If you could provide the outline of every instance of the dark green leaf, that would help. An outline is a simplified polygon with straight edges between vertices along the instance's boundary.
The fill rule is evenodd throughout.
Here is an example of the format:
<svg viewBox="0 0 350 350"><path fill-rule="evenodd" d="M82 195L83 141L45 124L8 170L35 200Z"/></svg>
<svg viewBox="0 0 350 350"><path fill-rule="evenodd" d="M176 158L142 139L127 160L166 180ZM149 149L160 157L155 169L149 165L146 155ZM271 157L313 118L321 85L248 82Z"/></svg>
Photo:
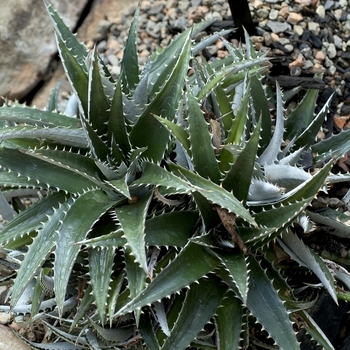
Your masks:
<svg viewBox="0 0 350 350"><path fill-rule="evenodd" d="M208 125L205 120L203 113L196 99L193 95L191 91L187 90L187 105L189 128L189 137L191 145L191 150L194 167L198 174L207 179L207 178L211 179L214 183L218 183L221 175L216 157L214 152L214 148L212 144L211 136L208 129Z"/></svg>
<svg viewBox="0 0 350 350"><path fill-rule="evenodd" d="M217 309L215 318L217 330L217 348L221 350L238 350L239 348L242 318L243 314L242 304L240 300L234 296L233 292L228 292L222 301L220 307Z"/></svg>
<svg viewBox="0 0 350 350"><path fill-rule="evenodd" d="M277 292L263 270L253 256L248 256L249 270L249 284L248 291L247 306L253 314L275 341L279 347L285 350L298 350L300 347L295 335L292 324L290 320L287 312Z"/></svg>
<svg viewBox="0 0 350 350"><path fill-rule="evenodd" d="M174 326L171 330L170 336L165 341L161 348L163 350L177 350L186 349L187 347L210 319L213 315L218 307L225 293L226 288L219 278L211 274L207 279L201 279L196 283L192 284L188 290L180 313Z"/></svg>
<svg viewBox="0 0 350 350"><path fill-rule="evenodd" d="M147 273L147 265L145 247L145 220L149 204L153 194L154 193L150 192L145 195L136 203L118 207L114 210L117 217L124 232L124 238L126 239L127 243L131 250L131 252L142 269Z"/></svg>
<svg viewBox="0 0 350 350"><path fill-rule="evenodd" d="M219 261L214 257L205 251L205 248L193 243L189 243L172 262L160 272L140 295L139 295L117 312L118 315L127 313L140 308L153 302L169 296L196 281L212 270L218 265Z"/></svg>

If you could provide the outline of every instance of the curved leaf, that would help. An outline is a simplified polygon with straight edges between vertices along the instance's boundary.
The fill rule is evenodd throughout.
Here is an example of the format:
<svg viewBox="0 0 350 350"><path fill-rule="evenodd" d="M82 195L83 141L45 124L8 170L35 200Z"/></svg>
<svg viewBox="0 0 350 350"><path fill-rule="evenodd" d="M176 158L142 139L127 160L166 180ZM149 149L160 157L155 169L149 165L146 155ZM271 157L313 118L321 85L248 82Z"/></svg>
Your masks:
<svg viewBox="0 0 350 350"><path fill-rule="evenodd" d="M19 214L12 220L8 223L4 227L0 233L0 244L7 243L14 239L25 235L31 232L39 229L43 226L43 222L47 221L47 216L54 214L54 209L59 207L60 203L66 202L67 195L62 192L54 192L41 199Z"/></svg>
<svg viewBox="0 0 350 350"><path fill-rule="evenodd" d="M171 44L158 55L152 63L149 78L149 85L154 91L148 95L151 97L154 93L154 97L147 106L130 133L130 139L132 144L137 147L148 147L144 155L158 163L163 156L169 137L169 132L152 116L154 114L173 121L175 117L175 111L178 107L181 97L186 76L191 53L191 46L190 31L185 31L174 40L173 45Z"/></svg>
<svg viewBox="0 0 350 350"><path fill-rule="evenodd" d="M124 206L117 207L115 210L115 214L119 221L124 233L123 238L125 238L133 256L134 256L136 260L145 273L147 273L147 266L145 246L145 220L149 204L152 197L152 191L142 197L139 201L133 204L129 204Z"/></svg>
<svg viewBox="0 0 350 350"><path fill-rule="evenodd" d="M314 163L319 163L324 161L328 161L331 158L335 157L338 159L344 156L350 149L350 129L346 130L342 130L339 134L333 135L329 138L321 141L311 147L312 151L318 154L314 158Z"/></svg>
<svg viewBox="0 0 350 350"><path fill-rule="evenodd" d="M63 303L65 299L65 294L70 274L77 256L80 250L80 245L76 244L87 236L93 225L115 202L99 189L86 192L78 197L70 206L65 217L62 221L58 237L55 254L54 274L55 284L55 292L58 310L59 314L62 315L63 307Z"/></svg>
<svg viewBox="0 0 350 350"><path fill-rule="evenodd" d="M133 311L151 303L171 295L171 294L179 291L183 288L188 286L202 277L215 268L219 262L216 258L206 252L204 248L199 245L190 242L169 265L165 267L139 295L126 305L119 310L115 316L127 313Z"/></svg>
<svg viewBox="0 0 350 350"><path fill-rule="evenodd" d="M68 151L63 151L47 149L42 149L38 150L35 150L24 153L36 158L41 159L56 166L66 169L82 176L94 183L102 189L108 190L112 189L103 181L104 176L98 167L93 159L86 156Z"/></svg>
<svg viewBox="0 0 350 350"><path fill-rule="evenodd" d="M210 201L228 210L241 217L245 220L250 223L254 226L256 226L255 221L243 204L229 192L209 180L203 178L197 174L190 171L184 168L171 163L167 164L171 170L185 177L189 182L193 186L194 186L193 190L199 192L206 198Z"/></svg>
<svg viewBox="0 0 350 350"><path fill-rule="evenodd" d="M306 267L313 271L320 280L337 305L338 304L335 287L333 277L331 273L326 265L317 254L313 253L294 233L289 230L286 230L278 241L281 245L285 251L290 257L301 265Z"/></svg>
<svg viewBox="0 0 350 350"><path fill-rule="evenodd" d="M220 304L226 290L226 288L222 282L218 278L211 274L207 279L201 279L196 283L192 284L188 290L180 312L175 324L171 331L170 336L165 341L160 350L175 350L186 349L187 347L210 319Z"/></svg>
<svg viewBox="0 0 350 350"><path fill-rule="evenodd" d="M253 133L240 154L232 165L230 169L226 174L224 180L222 181L222 185L227 191L231 191L236 198L245 202L248 196L249 188L251 184L252 176L255 164L258 146L259 144L259 138L261 126L261 117L258 123L255 128Z"/></svg>
<svg viewBox="0 0 350 350"><path fill-rule="evenodd" d="M314 112L319 91L318 89L309 89L306 93L301 102L299 102L297 106L290 114L285 122L285 130L284 136L285 140L291 140L295 137L299 137L305 129L306 129L312 124L314 117Z"/></svg>
<svg viewBox="0 0 350 350"><path fill-rule="evenodd" d="M127 124L124 115L121 83L119 79L116 85L115 91L112 99L112 103L109 114L108 123L108 137L111 145L113 140L121 151L124 156L130 152L131 148L129 137L126 127Z"/></svg>
<svg viewBox="0 0 350 350"><path fill-rule="evenodd" d="M49 254L53 251L57 241L62 219L64 218L66 212L70 206L69 202L65 202L56 209L50 208L54 210L53 214L49 216L46 221L41 223L42 227L38 230L38 234L34 239L32 244L30 244L28 251L25 255L17 274L13 288L11 299L11 304L14 306L17 302L23 291L34 276L37 270L45 261Z"/></svg>
<svg viewBox="0 0 350 350"><path fill-rule="evenodd" d="M223 299L219 307L216 312L215 320L217 331L217 345L218 349L223 350L236 350L240 349L239 344L241 339L240 337L243 312L242 305L239 299L235 297L232 292L228 292L226 296Z"/></svg>
<svg viewBox="0 0 350 350"><path fill-rule="evenodd" d="M95 47L92 53L92 60L89 71L88 88L88 113L87 118L92 128L98 136L103 136L107 134L107 125L109 117L110 105L110 101L106 95L105 90L102 79L104 78L102 75L100 66L99 65L99 60Z"/></svg>
<svg viewBox="0 0 350 350"><path fill-rule="evenodd" d="M50 111L46 110L42 110L24 105L18 104L16 103L10 107L6 106L0 107L0 120L5 120L10 121L15 123L19 123L36 126L47 127L58 127L79 128L80 121L77 119L65 116L65 115Z"/></svg>
<svg viewBox="0 0 350 350"><path fill-rule="evenodd" d="M83 148L87 148L88 144L87 140L86 135L83 129L71 129L62 127L46 128L42 128L30 126L19 126L15 127L11 127L0 129L0 141L17 138L21 139L32 138L37 138L43 140L51 141L56 143L60 145L64 145L74 147Z"/></svg>
<svg viewBox="0 0 350 350"><path fill-rule="evenodd" d="M114 249L109 247L105 248L89 248L89 272L91 280L92 291L101 323L104 324L105 320L106 312L106 308L112 270L114 258Z"/></svg>
<svg viewBox="0 0 350 350"><path fill-rule="evenodd" d="M229 254L222 252L216 251L215 253L222 262L224 266L224 268L228 271L230 279L231 279L236 287L237 288L233 289L238 291L237 296L241 299L244 304L247 300L248 282L248 272L247 263L244 256L242 252L234 253L236 254L230 253Z"/></svg>
<svg viewBox="0 0 350 350"><path fill-rule="evenodd" d="M291 321L289 320L289 316L277 292L259 264L251 255L247 257L250 269L249 274L249 284L248 291L247 306L253 314L275 341L279 347L285 350L298 350L300 347L295 335Z"/></svg>
<svg viewBox="0 0 350 350"><path fill-rule="evenodd" d="M195 170L198 174L207 179L208 178L215 183L217 183L221 177L221 175L216 157L214 152L214 148L208 128L208 125L205 120L200 106L190 90L187 90L187 108L189 127L189 138L191 145L191 154Z"/></svg>
<svg viewBox="0 0 350 350"><path fill-rule="evenodd" d="M147 220L145 224L145 231L146 235L145 239L147 245L160 246L175 246L184 247L193 233L194 227L198 220L199 216L197 211L190 211L184 210L182 211L174 211L167 213L162 213L161 215L153 217Z"/></svg>
<svg viewBox="0 0 350 350"><path fill-rule="evenodd" d="M121 64L121 77L123 89L127 95L131 93L135 88L139 81L139 68L137 50L136 44L137 38L137 27L140 10L139 6L135 11L134 17L129 29L129 33L126 41Z"/></svg>
<svg viewBox="0 0 350 350"><path fill-rule="evenodd" d="M44 183L50 186L70 192L75 193L82 192L86 189L96 187L95 183L85 177L78 174L73 171L59 167L46 161L34 157L29 153L25 153L15 149L0 148L0 164L4 167L20 174L36 180L39 183Z"/></svg>

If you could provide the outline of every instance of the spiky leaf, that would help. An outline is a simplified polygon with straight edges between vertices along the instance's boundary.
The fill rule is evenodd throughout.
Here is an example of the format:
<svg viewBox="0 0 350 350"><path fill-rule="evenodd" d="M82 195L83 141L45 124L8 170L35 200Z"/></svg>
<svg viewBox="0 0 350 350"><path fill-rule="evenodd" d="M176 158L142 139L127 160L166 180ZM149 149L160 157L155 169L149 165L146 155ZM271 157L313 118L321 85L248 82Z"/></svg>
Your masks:
<svg viewBox="0 0 350 350"><path fill-rule="evenodd" d="M247 306L253 314L268 332L278 345L285 350L295 350L299 349L299 345L296 339L292 325L287 312L284 306L272 284L259 264L252 256L248 256L249 268L250 268L249 277L249 286L248 291Z"/></svg>
<svg viewBox="0 0 350 350"><path fill-rule="evenodd" d="M191 285L187 293L177 320L171 331L170 335L162 346L161 350L170 350L185 349L191 342L210 319L219 305L225 293L226 289L219 279L213 275L210 275L209 278L201 279L196 283Z"/></svg>
<svg viewBox="0 0 350 350"><path fill-rule="evenodd" d="M69 208L65 217L62 221L58 237L55 254L54 276L55 282L55 292L59 314L62 313L66 289L68 283L70 272L80 249L80 245L76 243L82 240L86 237L93 225L115 202L99 189L86 192L78 197ZM84 220L80 219L84 216Z"/></svg>
<svg viewBox="0 0 350 350"><path fill-rule="evenodd" d="M147 273L147 267L145 247L144 229L145 225L145 221L146 215L150 201L152 197L152 192L145 195L136 203L118 207L114 210L117 217L124 232L124 236L130 249L132 254L140 265L143 270Z"/></svg>
<svg viewBox="0 0 350 350"><path fill-rule="evenodd" d="M148 286L145 290L124 307L116 313L119 314L123 314L137 309L168 296L180 290L201 278L218 265L219 261L214 257L210 255L199 245L190 242L179 254L176 259L158 274Z"/></svg>
<svg viewBox="0 0 350 350"><path fill-rule="evenodd" d="M114 256L114 249L109 247L110 248L99 248L95 249L91 248L89 250L89 266L91 281L92 289L100 319L101 323L104 324L105 320L106 312L106 308L109 289L110 279L113 264Z"/></svg>

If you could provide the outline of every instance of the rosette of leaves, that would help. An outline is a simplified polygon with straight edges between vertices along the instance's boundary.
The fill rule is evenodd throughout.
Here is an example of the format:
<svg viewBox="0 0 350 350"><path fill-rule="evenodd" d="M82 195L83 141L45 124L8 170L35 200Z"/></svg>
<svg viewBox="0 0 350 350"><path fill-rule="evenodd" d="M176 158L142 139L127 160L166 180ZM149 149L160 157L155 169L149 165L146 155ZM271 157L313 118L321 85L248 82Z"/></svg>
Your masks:
<svg viewBox="0 0 350 350"><path fill-rule="evenodd" d="M6 222L0 236L5 263L17 271L11 291L11 306L0 307L18 314L31 314L32 322L42 322L58 339L54 344L42 344L26 341L31 347L39 349L96 349L115 348L184 349L188 347L208 349L237 349L262 342L285 349L299 349L293 322L305 328L312 337L327 350L333 346L306 311L315 301L302 299L288 282L287 274L276 266L277 246L303 267L312 270L336 303L339 289L334 278L334 269L304 244L291 228L295 223L307 231L311 224L304 212L316 194L332 179L329 175L333 159L350 150L345 132L329 140L326 147L312 145L326 115L327 105L314 117L317 93L310 90L285 122L282 91L276 87L276 124L273 134L266 90L261 82L266 66L266 57L256 54L247 37L246 49L235 47L217 33L197 44L191 39L209 23L202 23L181 33L166 47L153 54L146 65L140 70L136 51L137 13L130 29L119 79L114 81L96 51L89 52L69 30L49 4L45 2L55 28L59 53L78 105L76 117L55 111L55 94L46 111L15 104L1 107L0 154L1 212ZM226 59L209 64L199 56L200 49L220 38L230 54ZM299 159L311 146L317 154L315 162L328 162L312 176L298 165ZM33 196L32 204L24 207L21 199ZM282 141L290 140L289 146L281 150ZM337 181L348 179L344 174ZM344 276L342 282L350 286Z"/></svg>

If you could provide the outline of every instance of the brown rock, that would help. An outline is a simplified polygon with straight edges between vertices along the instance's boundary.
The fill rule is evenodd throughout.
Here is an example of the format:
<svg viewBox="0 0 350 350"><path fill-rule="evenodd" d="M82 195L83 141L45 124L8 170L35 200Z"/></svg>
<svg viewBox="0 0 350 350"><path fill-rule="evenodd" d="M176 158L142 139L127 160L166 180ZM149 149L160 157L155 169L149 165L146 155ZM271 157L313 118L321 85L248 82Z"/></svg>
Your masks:
<svg viewBox="0 0 350 350"><path fill-rule="evenodd" d="M279 36L277 34L273 33L271 33L271 36L272 42L279 42L280 40Z"/></svg>
<svg viewBox="0 0 350 350"><path fill-rule="evenodd" d="M301 14L293 12L290 12L288 16L287 21L292 24L296 24L303 20L303 16Z"/></svg>
<svg viewBox="0 0 350 350"><path fill-rule="evenodd" d="M0 325L0 349L13 350L30 350L28 346L24 344L21 340L14 335L10 328L2 325Z"/></svg>
<svg viewBox="0 0 350 350"><path fill-rule="evenodd" d="M279 11L279 16L283 17L285 19L287 18L289 14L289 10L288 6L283 6Z"/></svg>
<svg viewBox="0 0 350 350"><path fill-rule="evenodd" d="M44 5L42 1L20 0L10 0L2 3L0 15L1 30L0 39L0 45L2 52L0 56L0 96L7 97L11 99L21 99L41 81L46 73L50 62L56 53L56 45L51 22ZM66 0L51 0L51 4L62 16L67 24L73 29L81 13L88 0L78 0L74 1Z"/></svg>
<svg viewBox="0 0 350 350"><path fill-rule="evenodd" d="M300 55L297 59L290 63L289 66L290 69L294 67L303 67L304 63L304 60L302 56Z"/></svg>
<svg viewBox="0 0 350 350"><path fill-rule="evenodd" d="M317 51L315 55L315 59L321 62L323 62L325 58L325 55L323 51L319 50L320 51Z"/></svg>
<svg viewBox="0 0 350 350"><path fill-rule="evenodd" d="M343 129L346 127L344 126L349 127L350 125L350 116L334 116L333 120L337 127L342 130Z"/></svg>

